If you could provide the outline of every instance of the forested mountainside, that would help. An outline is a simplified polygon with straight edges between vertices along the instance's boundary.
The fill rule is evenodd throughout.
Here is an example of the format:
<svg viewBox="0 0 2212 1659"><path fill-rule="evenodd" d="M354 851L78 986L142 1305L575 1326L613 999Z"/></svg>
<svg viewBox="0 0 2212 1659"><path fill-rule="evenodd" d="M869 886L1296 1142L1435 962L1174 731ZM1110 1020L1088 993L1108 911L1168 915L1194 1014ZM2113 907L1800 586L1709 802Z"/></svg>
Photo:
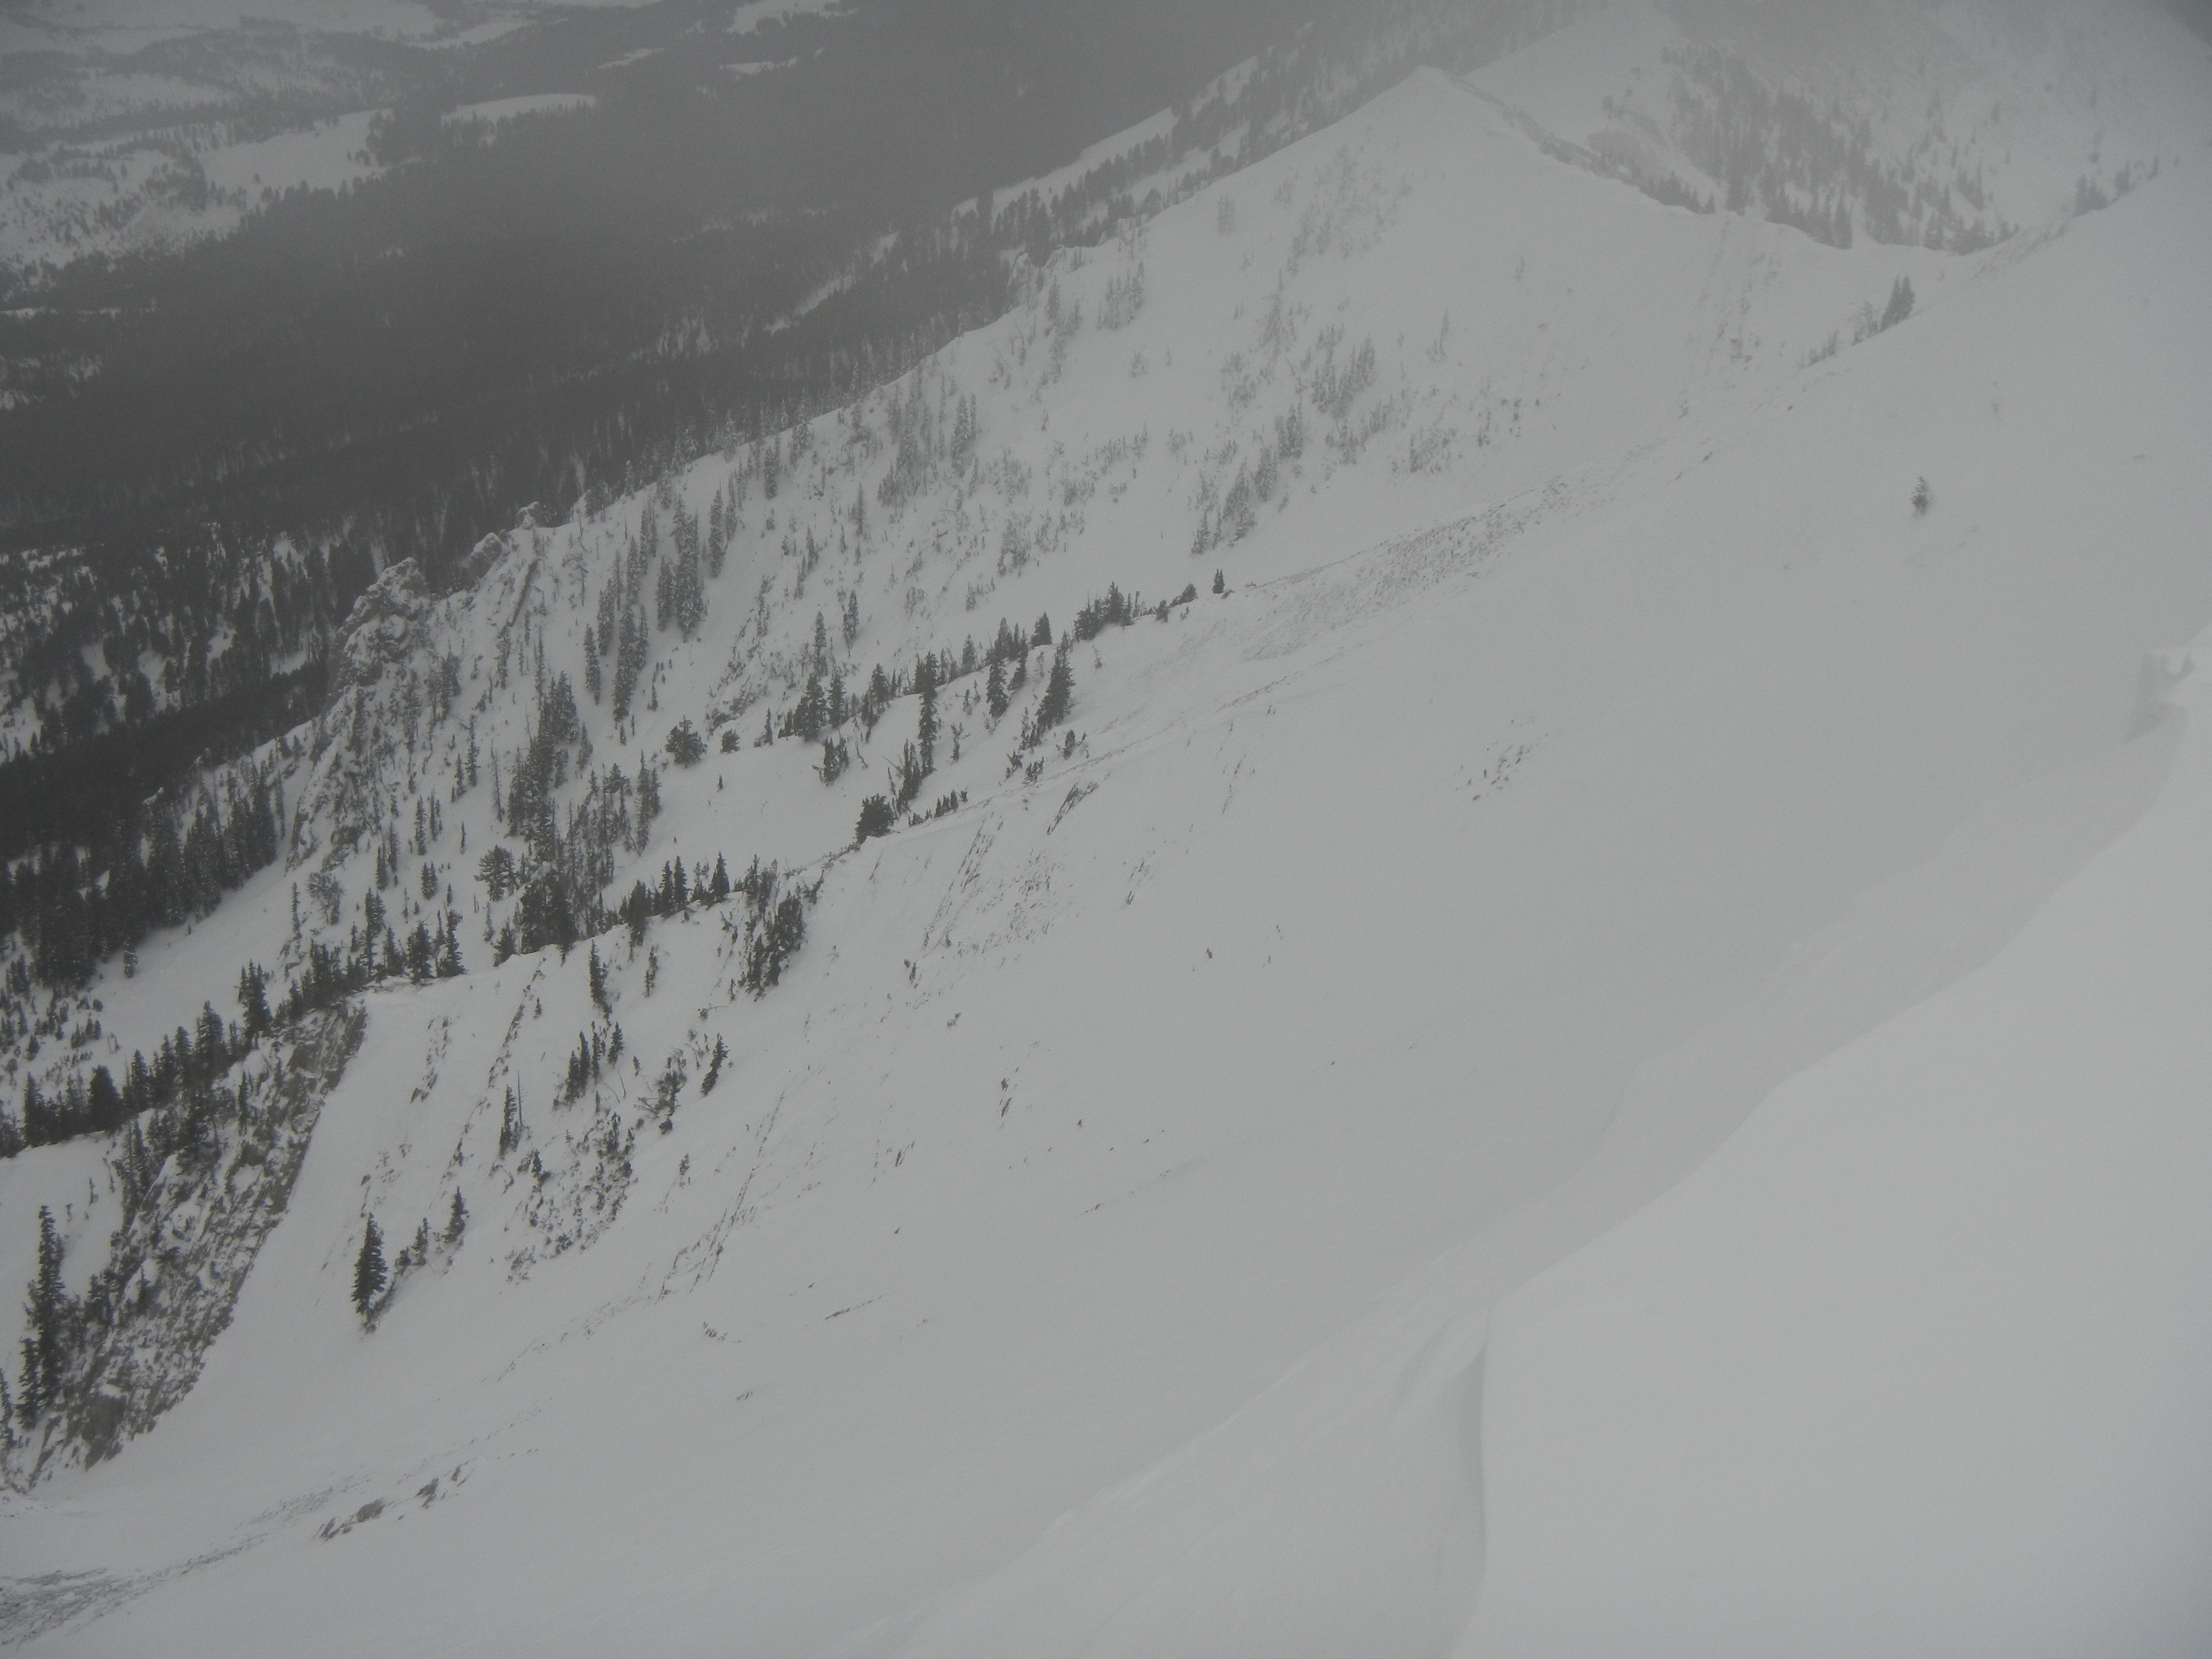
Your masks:
<svg viewBox="0 0 2212 1659"><path fill-rule="evenodd" d="M471 550L520 522L554 523L677 462L846 400L1002 309L1056 246L1093 243L1352 106L1425 53L1480 63L1561 15L1543 3L1463 8L1421 3L1331 14L1221 79L1285 8L1227 4L1071 21L1062 8L887 7L785 17L740 8L719 33L692 7L559 18L458 49L410 48L434 70L372 135L390 163L337 191L298 189L269 200L228 237L33 272L0 325L0 450L8 546L0 552L0 799L8 804L5 854L106 874L174 810L140 806L294 723L325 694L335 626L380 567L411 558L439 592L472 578ZM599 89L501 122L435 118L455 100L589 68L560 84ZM322 98L361 95L364 84L312 64L294 65ZM594 69L610 28L659 41ZM201 40L189 49L244 74L268 40L233 61ZM129 921L92 932L97 955L136 935ZM841 111L906 112L858 128Z"/></svg>
<svg viewBox="0 0 2212 1659"><path fill-rule="evenodd" d="M43 548L18 645L68 696L19 680L0 1015L0 1277L27 1287L12 1345L8 1635L58 1651L529 1644L827 1652L1507 1651L1559 1622L1577 1528L1619 1494L1559 1449L1634 1421L1548 1334L1628 1352L1587 1250L1711 1157L1778 1085L1990 964L2010 1008L2049 994L2011 940L2100 854L2169 870L2132 825L2185 807L2185 644L2212 615L2197 457L2212 343L2197 283L2212 229L2208 51L2161 11L2052 3L1850 12L1626 3L1578 13L1442 7L1311 29L1040 181L955 202L734 333L726 364L801 364L757 402L665 399L598 465L541 444L542 481L434 536L279 526L158 565L220 593L225 620L117 599L84 556ZM2148 1595L2187 1630L2188 1497L2135 1580L2068 1575L2081 1529L1998 1530L2090 1613ZM1819 1163L1786 1135L1714 1201L1755 1231L1759 1170ZM1700 1329L1661 1355L1733 1352L1694 1283L1659 1285ZM2105 1340L2133 1377L2150 1304L2118 1297ZM2203 1149L2171 1115L2141 1124L2185 1173ZM2180 1227L2179 1182L2143 1199L2142 1228ZM1635 1580L1711 1650L1713 1618ZM1887 1639L1878 1573L1850 1629ZM2082 1245L2081 1284L2124 1271L2124 1252ZM1551 1462L1489 1461L1523 1426ZM1700 1261L1659 1213L1662 1269ZM1954 1468L1965 1512L2005 1521Z"/></svg>

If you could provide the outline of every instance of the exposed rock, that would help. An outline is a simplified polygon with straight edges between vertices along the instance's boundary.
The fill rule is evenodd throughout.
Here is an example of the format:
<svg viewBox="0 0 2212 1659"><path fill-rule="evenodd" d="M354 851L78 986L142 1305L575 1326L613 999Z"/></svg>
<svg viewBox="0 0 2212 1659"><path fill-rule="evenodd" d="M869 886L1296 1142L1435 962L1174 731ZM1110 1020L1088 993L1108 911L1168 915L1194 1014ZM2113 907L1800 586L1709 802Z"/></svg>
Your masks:
<svg viewBox="0 0 2212 1659"><path fill-rule="evenodd" d="M374 686L387 667L406 660L414 648L417 629L433 604L416 562L408 558L391 567L357 599L340 630L337 641L338 670L334 690Z"/></svg>

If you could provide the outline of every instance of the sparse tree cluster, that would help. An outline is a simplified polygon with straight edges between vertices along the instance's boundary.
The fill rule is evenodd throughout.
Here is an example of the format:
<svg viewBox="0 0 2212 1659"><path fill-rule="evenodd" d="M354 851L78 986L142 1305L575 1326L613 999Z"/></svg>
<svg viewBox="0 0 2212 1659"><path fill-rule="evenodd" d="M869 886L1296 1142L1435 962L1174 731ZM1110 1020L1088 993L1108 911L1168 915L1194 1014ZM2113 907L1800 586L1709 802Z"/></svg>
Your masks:
<svg viewBox="0 0 2212 1659"><path fill-rule="evenodd" d="M161 1107L182 1117L182 1125L165 1133L170 1147L197 1139L200 1128L218 1111L216 1083L269 1030L291 1014L273 1015L266 1002L267 974L258 964L250 963L240 975L238 992L245 1024L227 1022L211 1004L205 1004L195 1024L163 1038L152 1059L135 1051L118 1085L107 1065L94 1065L86 1074L71 1074L58 1094L43 1091L35 1077L24 1080L17 1117L0 1110L0 1157L12 1157L21 1150L121 1129Z"/></svg>

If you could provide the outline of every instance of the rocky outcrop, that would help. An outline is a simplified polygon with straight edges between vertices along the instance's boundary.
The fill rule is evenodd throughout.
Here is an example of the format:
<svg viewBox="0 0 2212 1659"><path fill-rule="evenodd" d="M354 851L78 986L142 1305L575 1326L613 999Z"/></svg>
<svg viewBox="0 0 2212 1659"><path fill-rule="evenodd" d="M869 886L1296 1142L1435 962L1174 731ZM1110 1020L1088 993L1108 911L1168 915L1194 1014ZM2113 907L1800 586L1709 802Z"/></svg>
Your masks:
<svg viewBox="0 0 2212 1659"><path fill-rule="evenodd" d="M418 632L433 603L416 562L409 558L392 566L357 599L340 630L337 643L337 670L334 690L374 686L387 668L407 661L416 647Z"/></svg>

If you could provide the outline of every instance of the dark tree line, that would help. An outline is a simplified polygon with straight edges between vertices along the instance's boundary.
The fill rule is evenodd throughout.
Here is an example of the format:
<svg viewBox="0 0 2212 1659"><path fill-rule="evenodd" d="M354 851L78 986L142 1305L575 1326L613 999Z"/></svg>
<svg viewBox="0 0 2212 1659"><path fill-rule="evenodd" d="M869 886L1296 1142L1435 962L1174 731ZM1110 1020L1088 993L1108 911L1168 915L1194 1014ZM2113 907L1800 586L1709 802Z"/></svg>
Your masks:
<svg viewBox="0 0 2212 1659"><path fill-rule="evenodd" d="M29 978L48 987L82 986L100 960L136 945L156 928L177 926L211 913L226 894L273 862L282 849L275 793L264 784L232 780L220 800L205 791L187 805L152 805L126 818L125 830L104 839L87 855L68 842L0 867L0 938L20 933L27 947ZM9 988L26 994L27 984Z"/></svg>

